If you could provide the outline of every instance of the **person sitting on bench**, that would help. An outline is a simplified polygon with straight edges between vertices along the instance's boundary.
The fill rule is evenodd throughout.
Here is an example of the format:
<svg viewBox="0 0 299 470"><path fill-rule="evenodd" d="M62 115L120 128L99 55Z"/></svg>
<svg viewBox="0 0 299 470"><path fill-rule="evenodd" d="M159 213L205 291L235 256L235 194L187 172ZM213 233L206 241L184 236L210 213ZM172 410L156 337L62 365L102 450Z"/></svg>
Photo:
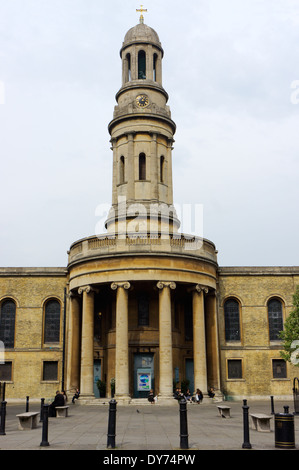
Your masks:
<svg viewBox="0 0 299 470"><path fill-rule="evenodd" d="M56 417L56 412L55 408L59 406L64 406L65 404L64 398L63 394L59 391L56 391L56 395L53 402L51 404L49 408L49 417Z"/></svg>
<svg viewBox="0 0 299 470"><path fill-rule="evenodd" d="M79 389L77 388L75 393L72 399L72 403L74 404L75 403L75 399L78 399L80 394Z"/></svg>

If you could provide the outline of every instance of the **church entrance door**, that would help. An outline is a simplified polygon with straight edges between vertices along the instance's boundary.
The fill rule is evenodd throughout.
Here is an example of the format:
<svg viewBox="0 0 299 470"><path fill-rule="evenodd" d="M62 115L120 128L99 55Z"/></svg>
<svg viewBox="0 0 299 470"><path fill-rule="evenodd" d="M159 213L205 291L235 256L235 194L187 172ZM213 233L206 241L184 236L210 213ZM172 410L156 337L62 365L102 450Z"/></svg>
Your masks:
<svg viewBox="0 0 299 470"><path fill-rule="evenodd" d="M101 380L101 360L94 360L94 385L93 390L94 388L94 394L95 398L100 398L100 393L97 385L97 381L100 380Z"/></svg>
<svg viewBox="0 0 299 470"><path fill-rule="evenodd" d="M189 380L189 388L192 395L196 390L194 388L194 366L193 359L191 359L187 358L185 363L186 379Z"/></svg>

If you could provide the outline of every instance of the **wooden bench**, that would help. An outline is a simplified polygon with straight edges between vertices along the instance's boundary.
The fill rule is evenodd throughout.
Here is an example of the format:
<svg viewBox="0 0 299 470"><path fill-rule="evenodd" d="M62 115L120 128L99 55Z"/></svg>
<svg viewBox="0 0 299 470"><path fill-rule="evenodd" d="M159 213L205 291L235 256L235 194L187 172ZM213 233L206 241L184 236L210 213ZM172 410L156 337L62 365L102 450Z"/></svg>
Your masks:
<svg viewBox="0 0 299 470"><path fill-rule="evenodd" d="M60 407L55 407L56 413L56 417L59 418L64 418L68 417L68 410L69 406L58 406Z"/></svg>
<svg viewBox="0 0 299 470"><path fill-rule="evenodd" d="M250 414L251 420L251 428L260 432L270 432L270 419L273 417L268 415L260 413L261 414Z"/></svg>
<svg viewBox="0 0 299 470"><path fill-rule="evenodd" d="M33 429L37 427L37 416L40 414L37 412L27 412L20 414L16 415L19 419L19 426L18 426L20 430L28 430Z"/></svg>
<svg viewBox="0 0 299 470"><path fill-rule="evenodd" d="M230 407L228 406L223 405L219 405L217 406L219 413L219 415L224 418L230 418Z"/></svg>

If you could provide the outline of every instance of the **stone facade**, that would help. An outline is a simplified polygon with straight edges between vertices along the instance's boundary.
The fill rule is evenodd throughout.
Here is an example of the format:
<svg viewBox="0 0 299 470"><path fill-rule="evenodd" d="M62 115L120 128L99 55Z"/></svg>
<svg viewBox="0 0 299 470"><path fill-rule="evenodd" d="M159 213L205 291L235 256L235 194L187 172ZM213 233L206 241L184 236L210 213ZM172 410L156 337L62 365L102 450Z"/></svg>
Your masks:
<svg viewBox="0 0 299 470"><path fill-rule="evenodd" d="M210 366L217 349L212 350L213 343L208 341L213 325L209 324L211 303L205 293L205 313L206 333L206 353L208 370L200 373L198 383L203 373L207 374L206 384L216 386L219 377L218 391L229 398L239 398L243 397L262 398L272 395L279 397L291 397L294 377L298 376L298 369L290 364L286 365L286 378L273 378L272 360L280 360L281 341L270 341L269 334L267 303L271 297L281 298L284 306L283 315L285 319L292 308L292 298L295 288L299 283L299 268L253 267L249 268L219 267L217 271L217 312L218 334L211 337L219 339L219 369ZM72 311L76 309L80 318L83 292L75 297L69 294L69 275L66 268L54 269L19 269L8 268L0 270L0 305L7 299L11 299L16 303L15 348L5 350L5 361L12 363L11 380L6 380L6 399L23 399L27 396L38 399L42 397L51 398L62 385L63 374L69 395L80 382L80 356L81 342L70 344L70 333L76 327L71 319ZM131 279L128 291L128 365L129 375L128 382L129 396L134 396L134 355L153 355L155 376L155 391L160 390L159 375L159 289L154 282L138 282ZM94 293L94 310L95 326L94 341L90 342L92 361L101 360L101 379L109 384L110 380L117 376L115 357L116 331L116 296L109 280L102 290ZM186 380L187 362L195 358L196 346L188 335L184 307L186 300L186 292L179 282L171 292L172 344L172 377L180 382ZM43 343L45 304L48 299L57 299L61 306L59 343ZM240 301L241 341L225 341L224 301L233 297ZM138 324L138 294L147 292L149 299L149 323L143 326ZM57 378L53 380L43 380L43 365L45 361L58 362ZM227 362L234 359L242 361L242 377L229 379ZM64 288L68 293L66 300L66 332L64 340ZM63 360L63 342L65 341L65 360ZM76 325L81 330L81 318ZM193 294L188 291L190 303ZM199 322L198 329L204 331ZM89 393L94 394L91 387Z"/></svg>
<svg viewBox="0 0 299 470"><path fill-rule="evenodd" d="M96 382L100 378L107 386L106 395L111 397L110 382L114 379L117 402L129 403L132 398L145 398L149 385L158 396L160 403L171 403L174 384L189 380L191 392L199 388L206 394L209 386L215 388L217 394L231 398L249 397L292 396L292 380L296 375L296 368L280 360L281 343L275 335L291 310L294 291L299 282L299 268L226 268L218 266L216 246L211 241L179 233L180 224L173 203L172 168L172 151L176 127L167 104L168 96L162 85L162 61L164 52L156 32L142 23L128 31L121 49L122 73L122 86L116 95L117 104L109 127L113 156L112 204L106 223L107 233L74 242L69 250L67 268L1 268L0 273L0 334L5 346L3 363L0 367L0 380L6 382L6 399L24 399L27 395L36 399L53 397L57 389L65 389L70 396L78 386L82 402L98 397Z"/></svg>
<svg viewBox="0 0 299 470"><path fill-rule="evenodd" d="M218 294L219 302L218 308L221 356L221 380L223 392L230 396L290 396L292 392L293 380L298 374L298 368L290 364L286 364L286 377L280 378L273 377L273 360L280 360L281 340L271 340L269 336L268 303L271 298L280 299L282 306L283 322L292 309L292 303L294 291L299 284L299 267L252 267L232 268L219 268L218 272L219 288ZM240 305L241 329L240 341L229 342L225 340L224 328L224 301L229 298L234 298L238 300ZM238 359L242 360L243 375L242 379L227 379L227 361L231 359Z"/></svg>
<svg viewBox="0 0 299 470"><path fill-rule="evenodd" d="M66 288L67 271L64 267L55 269L49 268L44 269L34 268L1 268L0 273L0 306L2 307L5 301L10 300L16 304L14 336L14 348L4 348L4 360L11 368L10 375L2 375L1 380L7 382L7 398L23 398L28 395L35 397L52 397L61 386L63 360L62 356L63 346L64 289ZM54 299L60 304L60 341L53 343L44 343L44 325L45 305L50 299ZM43 368L44 362L53 362L57 362L57 376L55 380L43 380Z"/></svg>

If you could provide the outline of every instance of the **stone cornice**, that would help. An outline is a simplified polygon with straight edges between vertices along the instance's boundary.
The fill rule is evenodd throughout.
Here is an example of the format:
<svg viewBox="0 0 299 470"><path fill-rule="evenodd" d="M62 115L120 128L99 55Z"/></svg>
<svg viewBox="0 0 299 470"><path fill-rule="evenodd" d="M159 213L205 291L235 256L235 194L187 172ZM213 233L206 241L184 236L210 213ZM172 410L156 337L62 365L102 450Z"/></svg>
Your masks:
<svg viewBox="0 0 299 470"><path fill-rule="evenodd" d="M59 277L67 277L68 271L66 267L57 267L59 268L51 267L0 267L0 277Z"/></svg>
<svg viewBox="0 0 299 470"><path fill-rule="evenodd" d="M246 266L235 267L231 267L218 267L218 274L221 278L221 276L299 276L299 266L282 266L278 267L274 266L252 266L254 267Z"/></svg>

